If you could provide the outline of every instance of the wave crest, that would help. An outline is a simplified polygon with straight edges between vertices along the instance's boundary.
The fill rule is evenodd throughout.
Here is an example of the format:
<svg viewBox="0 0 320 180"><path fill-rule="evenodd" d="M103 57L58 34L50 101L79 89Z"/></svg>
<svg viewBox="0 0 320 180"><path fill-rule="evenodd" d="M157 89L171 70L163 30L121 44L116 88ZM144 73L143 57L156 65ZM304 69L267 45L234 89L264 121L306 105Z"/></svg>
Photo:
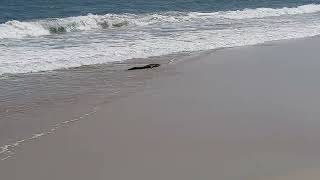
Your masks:
<svg viewBox="0 0 320 180"><path fill-rule="evenodd" d="M120 28L130 26L147 26L149 25L167 23L196 22L200 20L229 19L243 19L262 18L287 15L296 15L320 12L320 5L314 4L309 4L291 8L286 7L277 9L267 8L248 9L233 11L223 11L207 13L195 12L186 13L180 12L169 12L158 14L144 14L140 15L130 14L115 14L97 15L89 14L85 16L70 17L57 19L48 19L26 22L22 22L15 20L0 24L0 39L9 38L13 38L34 37L53 34L57 34L78 31L83 31L99 29Z"/></svg>
<svg viewBox="0 0 320 180"><path fill-rule="evenodd" d="M88 14L90 15L84 16L72 17L57 19L47 19L35 21L26 22L16 21L18 20L9 21L3 24L0 24L0 39L9 38L13 38L34 37L53 34L57 34L70 32L77 31L82 31L98 29L117 28L127 26L130 24L124 15L121 16L108 14L103 16Z"/></svg>
<svg viewBox="0 0 320 180"><path fill-rule="evenodd" d="M266 8L248 9L233 11L224 11L209 13L192 13L195 15L205 17L210 17L214 16L219 18L234 19L250 19L255 18L274 17L286 15L295 15L304 14L315 13L320 11L320 5L314 4L307 4L309 5L304 5L296 7L290 8L287 7L275 9L271 8Z"/></svg>

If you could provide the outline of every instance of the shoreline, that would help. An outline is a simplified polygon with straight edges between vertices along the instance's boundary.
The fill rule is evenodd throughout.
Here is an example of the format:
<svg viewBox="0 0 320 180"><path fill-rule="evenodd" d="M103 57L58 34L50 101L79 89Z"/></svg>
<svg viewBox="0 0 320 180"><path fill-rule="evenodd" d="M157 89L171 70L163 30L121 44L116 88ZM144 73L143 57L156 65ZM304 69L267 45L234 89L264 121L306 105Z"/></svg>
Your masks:
<svg viewBox="0 0 320 180"><path fill-rule="evenodd" d="M207 53L229 49L245 47L258 46L263 46L276 44L277 45L282 44L288 42L302 41L316 38L320 38L320 35L309 36L303 37L293 38L274 40L267 41L255 44L242 45L236 46L225 47L221 47L213 49L209 49L197 51L188 51L169 54L162 55L158 56L152 56L144 58L136 58L128 59L121 61L108 62L99 64L87 64L80 66L63 68L50 70L21 73L8 73L0 74L0 80L4 80L8 78L18 78L27 76L40 75L48 75L57 73L62 72L70 72L79 70L83 70L95 68L107 68L112 70L113 68L117 69L119 65L124 67L129 68L136 65L152 63L157 63L170 64L171 60L187 58L191 55L195 55Z"/></svg>
<svg viewBox="0 0 320 180"><path fill-rule="evenodd" d="M316 121L320 115L318 111L320 100L317 96L320 86L317 81L319 67L317 46L320 42L320 37L306 38L271 43L267 46L261 45L245 46L201 53L193 57L187 57L181 62L158 69L123 74L124 77L142 78L142 85L109 102L99 104L99 110L80 121L60 129L55 133L17 147L15 156L0 162L0 174L6 179L48 180L61 179L76 180L87 179L178 179L212 178L233 180L270 179L287 176L304 169L320 168L318 130L320 124Z"/></svg>

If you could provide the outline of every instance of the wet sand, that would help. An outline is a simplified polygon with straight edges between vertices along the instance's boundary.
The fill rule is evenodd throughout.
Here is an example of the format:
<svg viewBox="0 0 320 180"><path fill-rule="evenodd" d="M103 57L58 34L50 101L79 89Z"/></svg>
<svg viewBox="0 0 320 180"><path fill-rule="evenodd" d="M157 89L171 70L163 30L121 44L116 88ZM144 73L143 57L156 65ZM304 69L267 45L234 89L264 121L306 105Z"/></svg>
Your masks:
<svg viewBox="0 0 320 180"><path fill-rule="evenodd" d="M257 180L320 179L320 172L320 110L320 84L318 79L320 75L319 49L320 37L308 39L269 43L264 45L234 48L203 53L195 57L190 57L166 67L170 73L165 71L145 84L144 88L130 94L96 106L95 111L76 122L62 127L52 133L17 147L14 156L0 162L0 179L17 180L55 180L59 179L74 180L125 180L162 180L166 179L179 180L209 179L230 180ZM133 74L143 74L143 71L137 71Z"/></svg>

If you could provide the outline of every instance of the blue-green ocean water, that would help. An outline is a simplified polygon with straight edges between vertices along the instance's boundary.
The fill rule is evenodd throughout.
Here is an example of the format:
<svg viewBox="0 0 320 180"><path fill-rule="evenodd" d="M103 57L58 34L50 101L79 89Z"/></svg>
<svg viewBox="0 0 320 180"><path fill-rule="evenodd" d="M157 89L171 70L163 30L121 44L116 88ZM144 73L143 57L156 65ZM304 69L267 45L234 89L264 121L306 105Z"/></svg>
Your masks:
<svg viewBox="0 0 320 180"><path fill-rule="evenodd" d="M248 8L252 8L267 7L271 8L292 7L314 3L320 3L320 0L28 0L30 1L22 0L2 0L0 3L0 23L3 23L9 20L21 20L56 17L63 17L85 15L89 13L97 14L101 14L113 13L117 14L122 13L147 13L158 12L173 11L194 12L192 11L203 12L221 11L232 10L238 10Z"/></svg>
<svg viewBox="0 0 320 180"><path fill-rule="evenodd" d="M268 41L314 36L320 34L320 0L186 0L42 0L0 0L0 74L13 73L22 73L51 70L87 65L129 60L133 58L144 58L176 53L256 44Z"/></svg>

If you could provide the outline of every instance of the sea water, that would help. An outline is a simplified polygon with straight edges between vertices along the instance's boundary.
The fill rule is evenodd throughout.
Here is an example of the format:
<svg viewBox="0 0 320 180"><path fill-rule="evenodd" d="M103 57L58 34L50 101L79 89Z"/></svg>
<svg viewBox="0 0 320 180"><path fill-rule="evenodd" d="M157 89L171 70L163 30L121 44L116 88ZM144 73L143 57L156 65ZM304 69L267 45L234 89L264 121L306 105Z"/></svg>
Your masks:
<svg viewBox="0 0 320 180"><path fill-rule="evenodd" d="M118 61L125 61L135 58L144 58L186 52L200 51L220 48L258 44L268 41L314 36L320 34L320 1L316 0L232 0L228 1L214 0L139 0L135 1L125 0L32 0L28 1L22 0L2 0L0 4L0 75L46 71L95 64L103 64Z"/></svg>

